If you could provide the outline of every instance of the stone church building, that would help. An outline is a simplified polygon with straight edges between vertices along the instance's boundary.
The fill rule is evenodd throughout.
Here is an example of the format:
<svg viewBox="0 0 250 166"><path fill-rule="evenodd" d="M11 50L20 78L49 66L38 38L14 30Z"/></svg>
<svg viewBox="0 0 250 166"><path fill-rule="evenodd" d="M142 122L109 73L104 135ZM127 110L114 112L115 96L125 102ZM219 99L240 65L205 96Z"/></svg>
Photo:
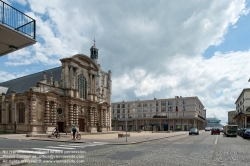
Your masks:
<svg viewBox="0 0 250 166"><path fill-rule="evenodd" d="M57 125L60 132L70 132L73 125L77 125L79 132L105 132L111 130L111 89L112 85L111 76L111 71L106 72L102 70L100 65L98 62L98 49L95 44L90 49L90 57L83 54L78 54L68 58L61 59L61 66L44 71L0 83L0 131L7 131L19 133L43 133L52 131Z"/></svg>

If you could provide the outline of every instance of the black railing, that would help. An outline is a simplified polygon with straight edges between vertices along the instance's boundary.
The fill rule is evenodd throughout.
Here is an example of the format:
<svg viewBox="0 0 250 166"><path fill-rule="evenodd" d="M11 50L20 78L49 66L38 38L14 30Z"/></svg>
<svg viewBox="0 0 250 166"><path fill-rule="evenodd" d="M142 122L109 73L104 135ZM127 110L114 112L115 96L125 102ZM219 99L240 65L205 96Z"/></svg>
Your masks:
<svg viewBox="0 0 250 166"><path fill-rule="evenodd" d="M0 24L6 25L7 26L12 29L22 33L23 34L34 39L35 39L36 33L36 24L35 20L18 10L11 6L1 0L0 1Z"/></svg>
<svg viewBox="0 0 250 166"><path fill-rule="evenodd" d="M198 116L198 117L204 120L207 120L205 118L199 115Z"/></svg>

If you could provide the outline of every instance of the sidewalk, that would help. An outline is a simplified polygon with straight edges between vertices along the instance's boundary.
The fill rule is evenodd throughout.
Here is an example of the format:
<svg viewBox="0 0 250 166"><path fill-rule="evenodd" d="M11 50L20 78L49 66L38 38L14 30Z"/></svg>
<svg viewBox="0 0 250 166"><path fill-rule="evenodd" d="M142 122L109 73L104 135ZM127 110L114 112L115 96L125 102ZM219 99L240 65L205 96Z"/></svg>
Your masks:
<svg viewBox="0 0 250 166"><path fill-rule="evenodd" d="M52 141L61 142L82 143L95 143L99 142L114 145L122 145L133 144L150 141L160 139L177 136L182 135L188 135L188 131L166 132L155 132L153 133L149 131L143 132L145 131L139 132L128 132L129 136L126 138L125 134L127 134L125 132L121 132L117 131L116 132L112 131L113 132L103 133L80 133L81 135L81 140L72 140L70 136L71 136L71 134L67 135L64 133L59 134L61 135L60 139L54 138L55 139L49 138L48 139L48 135L45 134L33 135L33 137L26 137L26 134L10 134L0 135L0 138L13 139L19 139L19 141L24 140L33 140ZM122 137L118 138L118 134L124 134L124 137ZM202 134L203 130L199 132Z"/></svg>

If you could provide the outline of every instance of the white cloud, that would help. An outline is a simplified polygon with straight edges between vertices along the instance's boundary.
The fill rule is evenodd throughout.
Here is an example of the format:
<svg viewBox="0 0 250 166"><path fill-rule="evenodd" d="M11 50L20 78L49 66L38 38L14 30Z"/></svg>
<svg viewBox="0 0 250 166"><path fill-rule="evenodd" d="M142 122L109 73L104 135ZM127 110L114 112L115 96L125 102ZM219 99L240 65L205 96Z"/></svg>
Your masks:
<svg viewBox="0 0 250 166"><path fill-rule="evenodd" d="M49 1L39 0L33 1L29 0L31 11L26 13L36 20L37 30L37 43L33 46L9 55L8 62L4 62L5 65L26 65L30 64L56 66L60 65L59 59L81 53L89 55L89 50L93 43L93 37L97 40L96 44L99 49L99 61L103 69L112 71L113 87L112 97L114 101L131 100L138 98L150 99L154 96L158 98L172 97L177 95L188 96L198 96L208 110L209 116L217 110L224 119L227 109L231 110L234 106L234 102L240 91L248 85L249 55L250 51L240 52L234 52L228 48L232 52L222 53L218 52L207 59L200 56L209 46L218 46L223 42L229 27L237 27L236 23L241 16L249 13L244 0L231 1L225 0L201 1L197 0L191 1L157 1L152 0L142 1L91 1L77 0L73 3L69 1ZM25 1L19 1L23 6Z"/></svg>

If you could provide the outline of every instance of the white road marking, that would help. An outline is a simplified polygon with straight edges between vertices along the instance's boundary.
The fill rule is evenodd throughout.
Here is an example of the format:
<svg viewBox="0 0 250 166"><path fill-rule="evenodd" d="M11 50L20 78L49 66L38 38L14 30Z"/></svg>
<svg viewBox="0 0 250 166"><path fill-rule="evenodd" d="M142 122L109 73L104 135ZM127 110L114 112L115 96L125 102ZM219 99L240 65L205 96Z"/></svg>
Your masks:
<svg viewBox="0 0 250 166"><path fill-rule="evenodd" d="M215 144L217 144L218 138L218 134L215 141Z"/></svg>
<svg viewBox="0 0 250 166"><path fill-rule="evenodd" d="M69 147L76 148L80 147L80 148L88 146L89 145L69 145L71 146L65 145L60 145L58 146Z"/></svg>
<svg viewBox="0 0 250 166"><path fill-rule="evenodd" d="M99 144L108 144L108 142L94 142L92 143Z"/></svg>

